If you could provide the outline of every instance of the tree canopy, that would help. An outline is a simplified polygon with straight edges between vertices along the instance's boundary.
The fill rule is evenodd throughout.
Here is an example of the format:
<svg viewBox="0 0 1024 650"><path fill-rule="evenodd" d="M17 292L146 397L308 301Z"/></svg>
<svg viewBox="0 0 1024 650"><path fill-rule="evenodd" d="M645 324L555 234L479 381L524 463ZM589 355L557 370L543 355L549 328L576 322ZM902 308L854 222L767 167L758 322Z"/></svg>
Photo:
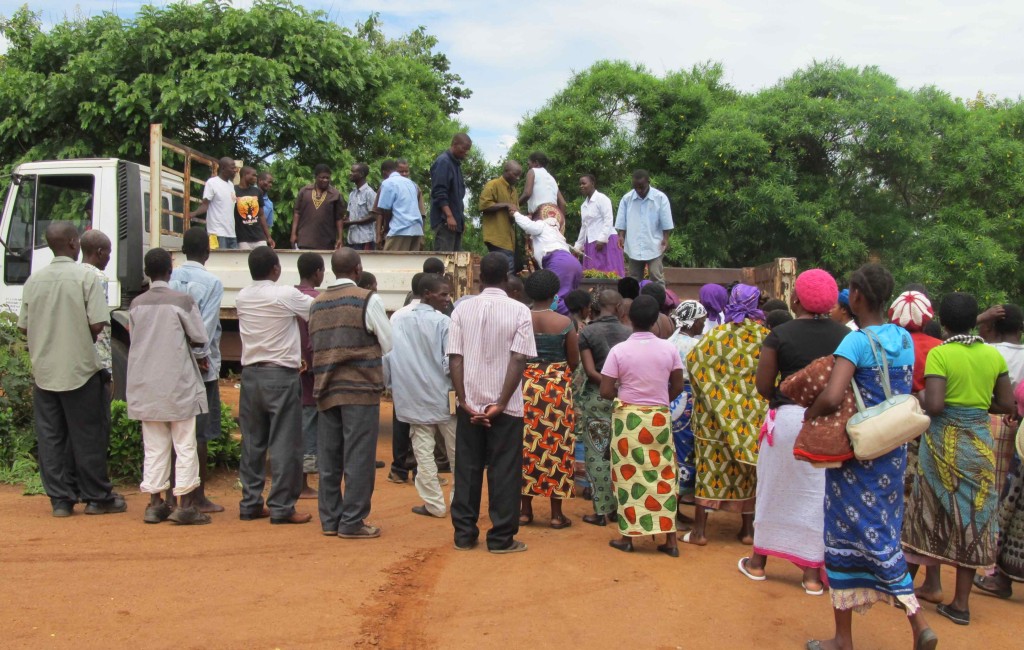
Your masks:
<svg viewBox="0 0 1024 650"><path fill-rule="evenodd" d="M667 256L669 264L683 266L749 266L780 256L796 256L802 269L821 265L841 278L867 260L885 262L900 282L924 282L936 295L953 290L972 291L984 302L1024 297L1020 257L1024 249L1024 103L982 96L965 103L931 86L909 91L875 67L855 68L833 61L817 62L757 93L741 93L724 83L721 65L705 64L659 77L631 63L603 61L572 77L565 88L519 124L519 139L509 155L521 159L534 150L544 151L553 161L550 169L571 198L580 174L593 172L615 203L630 187L630 173L635 167L650 170L653 184L670 196L676 227ZM574 207L568 230L578 225L578 207Z"/></svg>
<svg viewBox="0 0 1024 650"><path fill-rule="evenodd" d="M427 183L429 164L463 127L455 118L470 93L443 54L436 52L437 41L421 27L395 40L384 37L378 17L373 14L353 32L330 21L322 11L309 11L286 0L257 0L250 9L242 9L215 0L142 7L134 17L123 18L111 13L64 21L43 32L39 17L25 6L0 22L0 31L11 43L6 56L0 58L0 159L7 168L24 160L112 155L148 164L148 125L163 122L165 135L215 157L230 156L275 174L275 199L289 209L297 190L310 181L313 165L325 162L333 168L336 184L345 188L348 165L359 160L370 163L373 177L382 158L409 158L417 182ZM483 168L477 157L468 168Z"/></svg>

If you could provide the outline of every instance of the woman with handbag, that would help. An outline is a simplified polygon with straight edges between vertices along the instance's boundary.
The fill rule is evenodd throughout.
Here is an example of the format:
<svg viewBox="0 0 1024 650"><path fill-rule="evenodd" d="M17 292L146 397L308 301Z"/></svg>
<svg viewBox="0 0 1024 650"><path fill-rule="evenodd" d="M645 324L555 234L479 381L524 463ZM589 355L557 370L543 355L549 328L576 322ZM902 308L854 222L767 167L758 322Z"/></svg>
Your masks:
<svg viewBox="0 0 1024 650"><path fill-rule="evenodd" d="M825 485L824 471L794 457L793 446L801 429L805 409L779 390L781 382L798 372L816 359L831 355L850 330L829 318L829 312L836 303L838 292L836 281L827 271L813 268L800 274L796 280L792 308L798 317L772 330L762 346L756 377L757 391L768 401L775 418L769 417L762 431L758 456L753 553L739 561L738 570L751 580L766 580L765 569L769 556L791 561L803 570L802 587L808 595L822 595L824 590L820 574L824 566L823 519L822 507Z"/></svg>
<svg viewBox="0 0 1024 650"><path fill-rule="evenodd" d="M906 448L902 445L872 460L851 459L825 473L825 563L835 620L835 638L807 643L808 650L841 650L853 647L852 628L853 610L864 611L878 601L901 605L911 624L915 650L933 650L939 641L924 619L899 542L902 521ZM863 331L849 333L835 352L836 362L829 384L804 414L806 420L834 412L841 405L846 388L854 379L865 404L871 406L882 404L887 391L898 396L910 393L915 352L909 334L903 328L887 323L882 312L892 294L894 283L889 271L878 264L867 264L853 273L850 280L849 303Z"/></svg>
<svg viewBox="0 0 1024 650"><path fill-rule="evenodd" d="M929 353L925 371L925 408L932 417L931 425L921 439L918 464L904 519L903 545L913 576L919 565L934 566L943 563L955 565L957 574L955 596L949 604L939 604L936 612L960 625L969 625L969 597L976 570L993 567L996 559L997 509L999 495L995 489L995 468L989 412L1008 414L1014 411L1014 399L1006 361L995 347L986 345L981 338L970 334L976 323L978 308L975 298L967 293L952 293L943 298L940 309L940 322L950 336Z"/></svg>

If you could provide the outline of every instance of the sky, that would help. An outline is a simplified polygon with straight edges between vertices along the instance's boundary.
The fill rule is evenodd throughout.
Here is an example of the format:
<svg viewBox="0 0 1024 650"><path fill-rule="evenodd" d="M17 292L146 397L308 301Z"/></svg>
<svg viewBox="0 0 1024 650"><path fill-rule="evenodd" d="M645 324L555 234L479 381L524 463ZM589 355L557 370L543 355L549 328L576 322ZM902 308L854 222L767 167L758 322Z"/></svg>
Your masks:
<svg viewBox="0 0 1024 650"><path fill-rule="evenodd" d="M622 59L642 64L657 75L710 61L723 63L726 81L742 92L765 88L814 61L834 58L855 66L875 65L908 88L934 85L956 97L971 98L979 91L1017 100L1024 92L1024 3L1020 0L603 0L478 0L298 1L299 5L325 11L330 19L348 28L379 11L385 33L394 37L422 25L439 40L439 47L473 92L459 117L468 127L475 143L490 161L501 160L515 139L517 123L563 88L570 76L603 59ZM44 23L58 22L66 15L95 15L108 10L128 17L142 3L110 0L85 0L74 5L65 0L34 0L30 6L43 14ZM235 7L249 6L252 0L234 0ZM9 15L11 9L3 5L0 15Z"/></svg>

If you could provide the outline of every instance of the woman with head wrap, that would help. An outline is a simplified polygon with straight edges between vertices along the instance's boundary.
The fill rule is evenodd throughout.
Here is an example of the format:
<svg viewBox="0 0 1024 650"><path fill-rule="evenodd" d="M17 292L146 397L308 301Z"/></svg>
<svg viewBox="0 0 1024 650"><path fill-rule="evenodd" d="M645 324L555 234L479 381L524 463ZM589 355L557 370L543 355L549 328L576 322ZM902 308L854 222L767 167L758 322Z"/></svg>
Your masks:
<svg viewBox="0 0 1024 650"><path fill-rule="evenodd" d="M679 467L679 487L680 503L693 504L695 476L693 431L691 427L692 407L692 393L685 364L686 358L699 341L708 312L699 301L688 300L681 303L673 312L671 317L676 328L675 332L668 338L668 342L673 344L678 352L683 366L684 390L670 405L672 420L672 430L677 460ZM677 515L682 522L688 519Z"/></svg>
<svg viewBox="0 0 1024 650"><path fill-rule="evenodd" d="M745 544L752 545L758 434L767 410L767 403L757 392L755 377L762 344L768 332L761 323L765 317L758 307L759 289L738 283L733 289L723 315L723 323L706 334L688 355L686 363L694 398L693 429L695 441L696 476L695 487L695 528L684 536L683 541L702 546L707 543L705 529L707 508L739 513L742 517L742 527L737 537Z"/></svg>
<svg viewBox="0 0 1024 650"><path fill-rule="evenodd" d="M699 301L705 309L708 315L704 327L703 334L723 323L723 313L729 297L728 292L722 285L712 283L702 286L699 292Z"/></svg>
<svg viewBox="0 0 1024 650"><path fill-rule="evenodd" d="M843 289L838 296L837 302L830 314L832 320L844 325L850 330L855 331L859 329L855 316L851 309L849 298L850 293L849 289Z"/></svg>
<svg viewBox="0 0 1024 650"><path fill-rule="evenodd" d="M738 561L739 571L752 580L766 580L765 568L769 555L790 561L803 570L802 586L808 595L820 595L825 593L820 573L824 566L824 521L822 509L824 498L824 470L794 458L793 449L804 418L804 409L778 390L781 382L819 358L831 355L849 332L846 327L831 320L829 314L837 299L838 286L830 274L820 268L802 272L796 280L792 306L796 318L775 328L764 340L756 373L756 389L769 403L770 413L762 432L756 472L757 478L753 554Z"/></svg>
<svg viewBox="0 0 1024 650"><path fill-rule="evenodd" d="M568 316L569 311L564 302L564 296L578 288L582 280L582 267L573 254L563 235L564 221L560 219L561 213L556 206L548 204L540 207L537 221L517 212L513 215L516 223L530 238L533 256L539 267L553 272L559 278L558 302L555 308L558 313Z"/></svg>

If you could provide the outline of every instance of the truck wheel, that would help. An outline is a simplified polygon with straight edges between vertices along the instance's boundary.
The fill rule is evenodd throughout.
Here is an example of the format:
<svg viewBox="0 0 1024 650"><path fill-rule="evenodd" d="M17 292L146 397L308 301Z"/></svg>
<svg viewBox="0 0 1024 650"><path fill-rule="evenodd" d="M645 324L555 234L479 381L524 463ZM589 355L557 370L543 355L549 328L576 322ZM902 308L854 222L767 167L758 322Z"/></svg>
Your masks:
<svg viewBox="0 0 1024 650"><path fill-rule="evenodd" d="M128 352L128 345L119 339L111 339L112 363L112 399L126 401L126 387Z"/></svg>

